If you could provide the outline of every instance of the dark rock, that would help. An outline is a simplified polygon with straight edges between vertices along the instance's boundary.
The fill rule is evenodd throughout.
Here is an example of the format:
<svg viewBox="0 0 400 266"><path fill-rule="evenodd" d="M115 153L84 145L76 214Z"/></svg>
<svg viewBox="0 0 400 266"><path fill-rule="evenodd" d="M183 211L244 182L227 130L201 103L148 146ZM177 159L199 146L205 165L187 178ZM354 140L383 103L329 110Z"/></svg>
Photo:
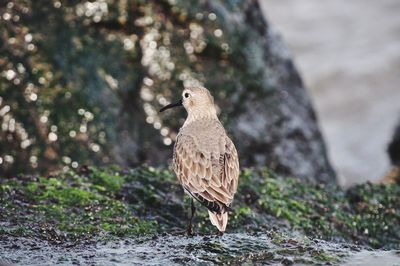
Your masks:
<svg viewBox="0 0 400 266"><path fill-rule="evenodd" d="M281 262L282 264L286 266L293 265L294 263L294 261L293 260L288 258L284 258Z"/></svg>
<svg viewBox="0 0 400 266"><path fill-rule="evenodd" d="M107 1L108 12L85 16L85 6L77 2L67 2L60 6L43 5L31 0L8 7L0 6L0 16L6 12L21 19L17 22L4 20L6 34L2 34L2 57L0 64L11 71L9 75L1 75L2 99L1 106L12 106L8 114L35 140L28 148L22 150L19 135L11 130L2 132L0 146L13 157L14 163L3 163L0 170L9 174L20 172L47 172L72 163L97 164L115 162L123 165L134 166L144 164L166 164L171 157L172 147L164 145L174 139L184 117L183 112L159 116L156 111L168 100L176 100L185 85L201 84L210 89L221 111L220 117L237 145L242 166L268 166L280 173L318 182L335 181L335 175L327 159L325 147L311 102L286 46L277 32L265 19L256 0L222 1L151 1L129 1L125 6L116 1ZM37 93L38 100L33 103L24 99L24 90L29 87ZM49 141L48 136L54 126L58 128L56 141ZM24 39L32 41L34 50L27 50ZM8 43L9 36L16 36L15 42ZM20 75L17 65L26 72ZM34 158L28 163L32 155L37 157L37 166ZM25 32L30 32L33 36L24 36Z"/></svg>
<svg viewBox="0 0 400 266"><path fill-rule="evenodd" d="M387 151L389 155L392 165L399 167L400 167L400 123L399 123L396 128L393 135L391 142L389 143Z"/></svg>
<svg viewBox="0 0 400 266"><path fill-rule="evenodd" d="M250 96L241 95L239 98L248 100L243 102L243 112L239 113L230 126L238 147L244 165L267 165L283 174L292 175L313 181L334 181L334 174L327 159L325 146L319 130L315 114L311 102L300 77L292 62L288 49L278 33L263 17L256 1L246 1L242 14L236 14L236 20L230 21L230 25L235 25L231 34L236 35L242 31L250 32L243 43L243 49L248 51L254 55L246 57L245 63L248 73L255 71L260 74L258 90L254 91L244 90ZM259 96L269 94L268 96Z"/></svg>
<svg viewBox="0 0 400 266"><path fill-rule="evenodd" d="M394 132L392 139L387 148L387 151L392 165L391 169L387 172L384 178L382 179L383 183L396 183L400 184L400 122L395 129Z"/></svg>

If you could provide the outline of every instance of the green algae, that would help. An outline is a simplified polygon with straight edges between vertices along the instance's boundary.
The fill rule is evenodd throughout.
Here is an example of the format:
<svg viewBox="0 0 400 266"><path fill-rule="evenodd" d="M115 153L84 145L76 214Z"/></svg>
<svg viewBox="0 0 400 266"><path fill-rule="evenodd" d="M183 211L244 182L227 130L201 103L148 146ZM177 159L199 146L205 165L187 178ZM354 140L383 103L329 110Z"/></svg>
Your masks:
<svg viewBox="0 0 400 266"><path fill-rule="evenodd" d="M166 232L171 233L185 228L189 209L189 197L185 195L171 171L161 168L141 167L133 169L84 167L78 172L70 172L47 177L36 177L22 176L18 178L3 179L0 184L1 201L0 216L0 235L33 236L58 241L73 239L84 239L99 236L125 236ZM296 230L311 239L321 239L366 245L375 248L400 248L400 187L395 185L362 184L345 191L333 185L318 185L291 178L283 178L266 169L256 170L246 169L241 173L238 191L230 214L228 232L266 232L272 229L279 232ZM216 233L216 229L209 222L206 209L197 204L197 212L194 222L194 228L197 233L204 234ZM272 240L275 244L288 240L275 233ZM329 255L314 253L326 261L330 260Z"/></svg>
<svg viewBox="0 0 400 266"><path fill-rule="evenodd" d="M113 171L106 171L98 169L92 167L86 170L90 172L90 173L89 177L93 183L93 187L100 191L106 191L110 193L113 193L119 191L122 187L125 181L125 179L119 174L118 169L117 167L113 167Z"/></svg>
<svg viewBox="0 0 400 266"><path fill-rule="evenodd" d="M280 219L288 221L293 228L301 229L308 235L328 240L336 238L353 241L360 244L365 244L375 248L385 247L390 248L398 248L400 241L400 187L395 185L376 184L374 185L369 183L357 186L347 191L342 190L336 186L314 185L291 178L273 178L263 172L264 178L257 184L259 195L258 204L261 209Z"/></svg>
<svg viewBox="0 0 400 266"><path fill-rule="evenodd" d="M150 220L143 220L132 214L128 205L121 200L119 195L113 193L121 188L119 181L110 181L115 175L106 176L107 170L95 177L80 175L72 172L58 175L54 177L43 177L5 180L0 187L1 197L1 221L9 229L1 231L14 235L18 235L18 228L26 228L28 233L20 234L24 236L37 236L45 239L57 241L86 238L103 234L118 235L116 236L154 233L157 229L157 222ZM54 234L48 232L56 232Z"/></svg>

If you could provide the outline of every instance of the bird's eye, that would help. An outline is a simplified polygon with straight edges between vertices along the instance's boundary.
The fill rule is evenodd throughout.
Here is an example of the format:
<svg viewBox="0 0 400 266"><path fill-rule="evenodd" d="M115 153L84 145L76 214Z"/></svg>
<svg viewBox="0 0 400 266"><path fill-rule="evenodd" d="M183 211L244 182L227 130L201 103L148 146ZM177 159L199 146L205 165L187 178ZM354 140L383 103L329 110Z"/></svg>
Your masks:
<svg viewBox="0 0 400 266"><path fill-rule="evenodd" d="M186 98L187 98L191 95L189 93L185 93L184 96Z"/></svg>

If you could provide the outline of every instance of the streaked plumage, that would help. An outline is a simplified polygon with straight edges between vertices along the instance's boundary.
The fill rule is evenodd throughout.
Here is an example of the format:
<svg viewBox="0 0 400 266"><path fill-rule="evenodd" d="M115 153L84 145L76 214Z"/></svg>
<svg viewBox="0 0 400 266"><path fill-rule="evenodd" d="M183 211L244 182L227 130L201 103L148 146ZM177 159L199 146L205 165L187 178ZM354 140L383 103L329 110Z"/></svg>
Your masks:
<svg viewBox="0 0 400 266"><path fill-rule="evenodd" d="M184 90L183 95L183 105L188 112L188 116L177 137L174 149L173 167L179 181L185 190L189 194L203 205L208 208L210 219L213 225L217 227L220 232L224 232L228 221L228 213L229 207L232 202L238 186L239 168L238 155L235 147L231 139L227 136L224 128L217 117L213 99L208 90L204 88L189 88Z"/></svg>

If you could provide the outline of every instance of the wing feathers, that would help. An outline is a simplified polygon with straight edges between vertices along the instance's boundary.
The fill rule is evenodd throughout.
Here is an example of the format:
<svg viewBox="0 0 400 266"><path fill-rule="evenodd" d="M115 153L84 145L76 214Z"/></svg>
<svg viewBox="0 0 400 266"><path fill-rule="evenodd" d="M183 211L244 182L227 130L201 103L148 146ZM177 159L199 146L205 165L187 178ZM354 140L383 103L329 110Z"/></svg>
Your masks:
<svg viewBox="0 0 400 266"><path fill-rule="evenodd" d="M238 159L236 150L232 142L225 134L219 137L219 144L212 146L210 152L199 148L193 136L180 133L178 136L174 151L174 168L179 180L186 189L193 195L198 195L197 200L201 197L208 202L209 206L214 201L217 205L222 204L227 208L232 201L237 188L239 169Z"/></svg>

